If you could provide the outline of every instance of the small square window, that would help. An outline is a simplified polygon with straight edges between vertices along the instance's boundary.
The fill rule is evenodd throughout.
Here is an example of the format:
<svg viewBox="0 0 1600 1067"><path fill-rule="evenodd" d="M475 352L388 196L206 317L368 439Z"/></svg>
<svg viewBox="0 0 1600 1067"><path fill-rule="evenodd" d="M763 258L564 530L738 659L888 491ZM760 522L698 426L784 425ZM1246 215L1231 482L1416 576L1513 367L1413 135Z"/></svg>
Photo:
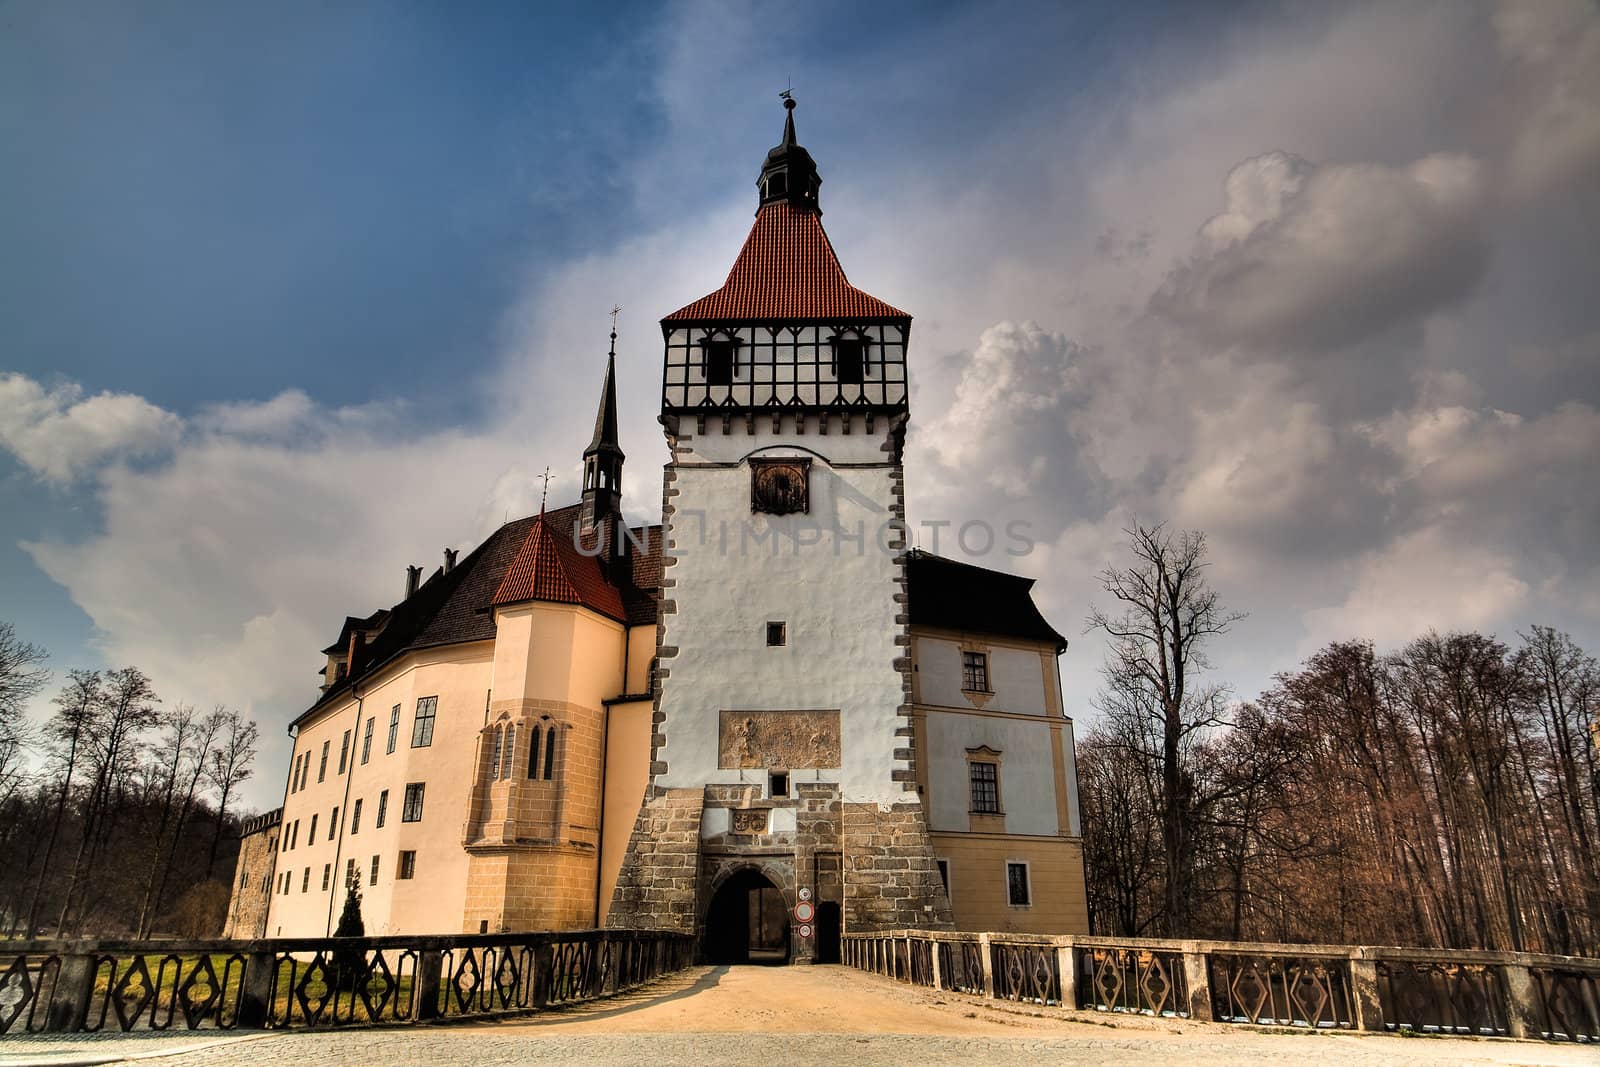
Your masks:
<svg viewBox="0 0 1600 1067"><path fill-rule="evenodd" d="M401 880L408 880L413 878L415 874L416 854L415 850L404 850L399 853L398 871L396 877Z"/></svg>
<svg viewBox="0 0 1600 1067"><path fill-rule="evenodd" d="M1031 905L1031 897L1028 866L1025 862L1008 862L1006 866L1007 870L1008 902L1011 906L1026 907Z"/></svg>
<svg viewBox="0 0 1600 1067"><path fill-rule="evenodd" d="M786 623L780 622L767 622L766 627L766 644L770 647L782 646L786 645Z"/></svg>
<svg viewBox="0 0 1600 1067"><path fill-rule="evenodd" d="M769 776L769 788L768 793L769 797L787 797L789 793L789 777L787 772L781 771L772 771Z"/></svg>
<svg viewBox="0 0 1600 1067"><path fill-rule="evenodd" d="M989 692L989 684L987 668L987 654L979 652L963 652L963 690L984 693Z"/></svg>

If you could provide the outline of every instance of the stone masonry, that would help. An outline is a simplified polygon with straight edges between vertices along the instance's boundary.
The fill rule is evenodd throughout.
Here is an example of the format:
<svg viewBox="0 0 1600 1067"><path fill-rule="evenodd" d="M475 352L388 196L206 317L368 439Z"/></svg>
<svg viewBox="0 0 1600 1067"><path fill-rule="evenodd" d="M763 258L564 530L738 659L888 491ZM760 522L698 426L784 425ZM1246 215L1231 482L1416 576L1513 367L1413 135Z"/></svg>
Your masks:
<svg viewBox="0 0 1600 1067"><path fill-rule="evenodd" d="M844 804L842 815L845 897L844 920L846 932L862 932L914 925L934 930L954 927L949 901L942 885L923 807L916 801L882 809L876 804Z"/></svg>
<svg viewBox="0 0 1600 1067"><path fill-rule="evenodd" d="M668 929L692 934L695 929L702 810L704 805L704 790L697 788L654 790L642 807L631 837L627 859L619 875L608 920L609 927L623 929Z"/></svg>

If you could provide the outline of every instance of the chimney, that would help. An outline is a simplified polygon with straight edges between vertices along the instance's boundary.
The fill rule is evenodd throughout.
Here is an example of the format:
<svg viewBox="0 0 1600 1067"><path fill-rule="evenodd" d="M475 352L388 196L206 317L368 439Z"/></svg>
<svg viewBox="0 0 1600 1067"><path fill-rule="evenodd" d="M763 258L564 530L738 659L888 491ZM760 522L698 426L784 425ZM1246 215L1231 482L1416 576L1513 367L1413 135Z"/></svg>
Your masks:
<svg viewBox="0 0 1600 1067"><path fill-rule="evenodd" d="M416 593L419 583L421 571L420 567L413 565L408 565L406 569L406 575L405 596L407 600Z"/></svg>
<svg viewBox="0 0 1600 1067"><path fill-rule="evenodd" d="M457 558L458 550L446 548L443 553L444 558L443 569L443 573L448 574L454 568Z"/></svg>

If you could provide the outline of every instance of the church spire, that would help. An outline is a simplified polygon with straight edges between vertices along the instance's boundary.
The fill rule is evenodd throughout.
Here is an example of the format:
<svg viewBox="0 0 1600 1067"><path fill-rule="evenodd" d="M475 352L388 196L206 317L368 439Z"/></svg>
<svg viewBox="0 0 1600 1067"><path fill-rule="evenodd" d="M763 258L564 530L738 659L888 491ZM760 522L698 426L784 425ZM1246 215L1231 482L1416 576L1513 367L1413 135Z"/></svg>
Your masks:
<svg viewBox="0 0 1600 1067"><path fill-rule="evenodd" d="M624 539L621 534L621 475L625 456L619 445L615 374L615 317L621 308L613 310L613 328L600 402L590 443L583 453L584 475L580 524L586 533L600 527L610 528L610 542L614 553L618 551Z"/></svg>
<svg viewBox="0 0 1600 1067"><path fill-rule="evenodd" d="M797 104L789 89L780 93L786 113L781 143L769 150L758 181L759 207L784 200L797 209L821 215L817 197L821 180L814 161L807 150L797 142L793 112Z"/></svg>

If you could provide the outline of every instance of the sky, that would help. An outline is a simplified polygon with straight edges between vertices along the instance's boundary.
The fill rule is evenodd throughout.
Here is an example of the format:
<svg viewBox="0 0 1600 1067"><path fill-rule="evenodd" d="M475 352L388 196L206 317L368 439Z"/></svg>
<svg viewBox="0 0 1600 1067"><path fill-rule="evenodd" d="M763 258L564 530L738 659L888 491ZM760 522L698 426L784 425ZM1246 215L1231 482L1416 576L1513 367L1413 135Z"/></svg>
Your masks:
<svg viewBox="0 0 1600 1067"><path fill-rule="evenodd" d="M1244 619L1212 647L1213 677L1247 700L1327 641L1363 637L1388 650L1429 629L1481 629L1507 639L1545 622L1600 651L1600 300L1600 9L1585 0L1343 4L807 4L783 12L742 4L58 3L0 0L0 556L0 617L50 653L50 668L140 665L166 701L241 707L263 724L263 754L244 803L264 810L281 795L290 720L317 696L319 654L343 621L399 599L408 562L428 565L537 507L545 467L554 504L575 499L615 303L622 306L618 352L626 509L643 521L659 506L661 316L719 286L750 224L760 163L782 129L778 90L794 85L798 134L820 165L825 226L853 283L914 315L907 495L922 547L961 556L954 532L973 518L1027 523L1031 553L979 552L972 561L1037 577L1036 600L1072 643L1062 662L1068 715L1091 723L1101 646L1083 625L1133 520L1206 532L1212 585Z"/></svg>

